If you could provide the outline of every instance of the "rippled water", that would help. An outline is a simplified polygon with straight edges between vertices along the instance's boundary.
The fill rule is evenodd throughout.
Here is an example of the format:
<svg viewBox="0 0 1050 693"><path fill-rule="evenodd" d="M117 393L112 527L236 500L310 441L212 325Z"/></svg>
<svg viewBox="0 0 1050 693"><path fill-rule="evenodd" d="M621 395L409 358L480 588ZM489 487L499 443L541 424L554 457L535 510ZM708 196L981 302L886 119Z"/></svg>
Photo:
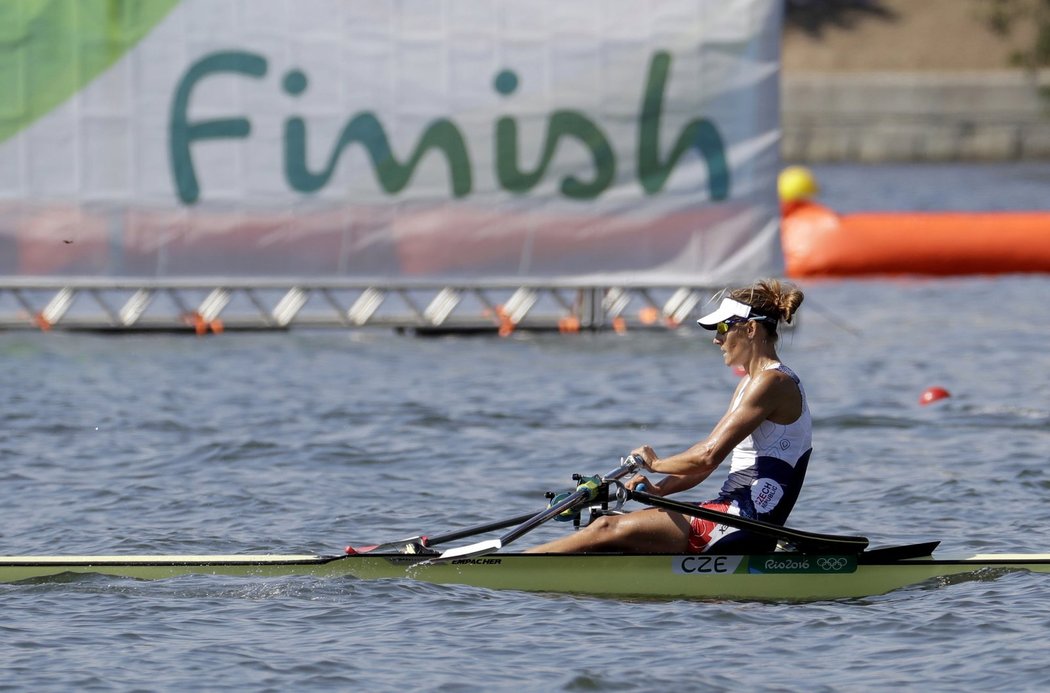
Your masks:
<svg viewBox="0 0 1050 693"><path fill-rule="evenodd" d="M542 507L544 490L566 487L573 472L603 472L640 442L670 452L704 435L724 409L735 381L703 334L687 329L677 333L420 340L379 332L309 332L183 337L0 333L3 380L0 437L4 553L195 552L336 552L344 545L444 530ZM1047 577L1007 573L925 584L878 597L807 604L614 599L488 591L469 587L311 578L252 579L193 576L150 583L91 576L51 583L0 585L1 690L237 688L241 689L486 690L888 690L1041 690L1050 620ZM1049 524L1050 358L1046 348L1048 276L924 281L810 282L800 327L783 337L782 355L805 379L816 421L814 459L791 524L812 530L867 534L876 545L940 538L946 551L1046 551ZM922 389L945 386L954 396L930 408L917 405ZM523 547L567 531L554 523L520 540ZM835 169L840 186L858 171Z"/></svg>

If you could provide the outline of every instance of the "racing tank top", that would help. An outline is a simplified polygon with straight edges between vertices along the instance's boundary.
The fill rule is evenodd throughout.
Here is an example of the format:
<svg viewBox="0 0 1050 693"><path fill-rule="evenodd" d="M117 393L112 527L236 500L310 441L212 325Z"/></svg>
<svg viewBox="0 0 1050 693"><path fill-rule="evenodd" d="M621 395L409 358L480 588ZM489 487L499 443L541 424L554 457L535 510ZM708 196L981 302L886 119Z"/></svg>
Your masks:
<svg viewBox="0 0 1050 693"><path fill-rule="evenodd" d="M730 473L720 491L719 500L734 501L742 515L783 525L797 499L804 479L812 447L812 421L805 392L798 376L786 366L779 362L768 365L764 370L775 369L787 374L797 384L802 400L802 411L797 420L789 424L779 424L766 420L750 435L733 449ZM733 402L732 411L737 408L751 383L749 375L748 379Z"/></svg>

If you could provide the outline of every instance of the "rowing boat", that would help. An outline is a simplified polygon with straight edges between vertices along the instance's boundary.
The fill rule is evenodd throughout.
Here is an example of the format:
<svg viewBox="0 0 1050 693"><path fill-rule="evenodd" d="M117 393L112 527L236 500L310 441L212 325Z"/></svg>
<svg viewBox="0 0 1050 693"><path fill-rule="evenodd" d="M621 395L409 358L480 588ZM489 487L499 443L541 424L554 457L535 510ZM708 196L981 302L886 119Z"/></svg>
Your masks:
<svg viewBox="0 0 1050 693"><path fill-rule="evenodd" d="M438 561L425 556L396 553L365 553L350 555L175 555L138 556L0 556L0 582L58 580L85 573L141 579L160 579L195 574L265 578L286 576L349 577L361 579L408 579L430 583L468 585L482 588L591 595L778 600L816 600L871 596L937 579L1023 570L1041 573L1050 573L1050 554L980 554L949 558L932 558L935 542L870 550L855 554L806 554L791 552L736 556L695 555L547 554L500 553Z"/></svg>
<svg viewBox="0 0 1050 693"><path fill-rule="evenodd" d="M495 589L616 596L789 600L816 600L877 595L930 580L991 571L1050 572L1050 554L985 554L933 558L939 541L871 549L867 537L811 532L733 515L627 488L620 480L637 472L643 461L633 456L603 476L574 476L576 491L555 495L544 510L432 536L421 535L375 545L348 547L342 555L271 555L16 556L0 557L0 582L53 580L84 573L140 579L162 579L194 574L244 576L260 578L298 575L368 579L408 579L439 584L456 584ZM777 550L771 553L739 555L687 555L600 553L577 554L542 554L502 552L508 544L553 518L572 519L578 527L584 507L594 516L616 512L629 500L731 526L767 540L776 540ZM500 537L437 552L435 546L513 526Z"/></svg>

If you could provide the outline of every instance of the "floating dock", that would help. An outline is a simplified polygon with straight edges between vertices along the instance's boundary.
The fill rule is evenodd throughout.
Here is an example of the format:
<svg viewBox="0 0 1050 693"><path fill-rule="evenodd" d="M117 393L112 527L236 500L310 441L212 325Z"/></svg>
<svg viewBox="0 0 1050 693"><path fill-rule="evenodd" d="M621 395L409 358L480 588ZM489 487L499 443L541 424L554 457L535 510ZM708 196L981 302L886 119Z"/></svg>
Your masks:
<svg viewBox="0 0 1050 693"><path fill-rule="evenodd" d="M606 285L566 282L443 282L206 278L153 279L0 277L0 330L86 331L105 333L136 332L183 332L201 334L256 330L287 330L295 328L383 328L423 335L456 334L495 334L506 336L517 331L626 331L634 329L674 329L701 310L715 291L711 287Z"/></svg>

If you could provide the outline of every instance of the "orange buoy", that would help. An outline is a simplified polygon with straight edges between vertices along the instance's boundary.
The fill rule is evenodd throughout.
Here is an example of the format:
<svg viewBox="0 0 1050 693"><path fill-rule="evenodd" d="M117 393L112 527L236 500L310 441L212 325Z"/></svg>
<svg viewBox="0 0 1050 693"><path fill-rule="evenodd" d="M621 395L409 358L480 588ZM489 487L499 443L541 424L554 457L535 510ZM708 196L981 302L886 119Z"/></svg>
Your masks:
<svg viewBox="0 0 1050 693"><path fill-rule="evenodd" d="M833 277L907 274L938 276L1035 272L1050 272L1050 213L1041 211L1025 212L862 212L841 215L816 203L802 201L785 208L781 226L781 237L787 273L791 277Z"/></svg>
<svg viewBox="0 0 1050 693"><path fill-rule="evenodd" d="M951 395L946 389L937 386L933 386L925 389L921 394L919 400L920 405L925 406L940 400L949 398Z"/></svg>

